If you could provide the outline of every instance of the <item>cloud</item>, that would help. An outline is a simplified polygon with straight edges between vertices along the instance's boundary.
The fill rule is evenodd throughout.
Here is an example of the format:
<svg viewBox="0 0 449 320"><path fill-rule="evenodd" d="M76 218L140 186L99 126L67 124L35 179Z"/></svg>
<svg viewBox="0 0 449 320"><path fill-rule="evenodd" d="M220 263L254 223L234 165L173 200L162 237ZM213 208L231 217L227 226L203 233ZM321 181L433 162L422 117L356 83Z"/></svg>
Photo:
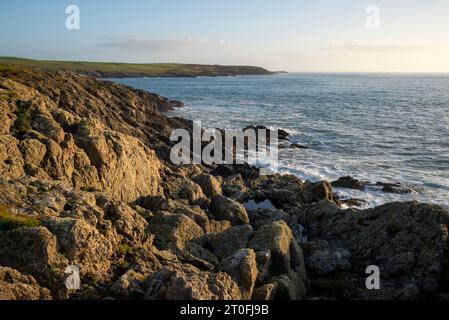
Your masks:
<svg viewBox="0 0 449 320"><path fill-rule="evenodd" d="M343 42L333 41L328 47L332 49L341 49L349 51L386 52L395 52L418 51L426 51L430 50L443 49L447 48L447 45L437 44L428 44L424 43L418 44L396 43L390 43L368 42L353 40L355 41Z"/></svg>
<svg viewBox="0 0 449 320"><path fill-rule="evenodd" d="M220 40L216 41L194 38L146 38L124 37L112 37L100 43L100 47L105 48L126 50L135 51L143 51L155 53L160 53L187 50L194 50L202 48L218 48L235 47L239 45L237 43L229 40Z"/></svg>

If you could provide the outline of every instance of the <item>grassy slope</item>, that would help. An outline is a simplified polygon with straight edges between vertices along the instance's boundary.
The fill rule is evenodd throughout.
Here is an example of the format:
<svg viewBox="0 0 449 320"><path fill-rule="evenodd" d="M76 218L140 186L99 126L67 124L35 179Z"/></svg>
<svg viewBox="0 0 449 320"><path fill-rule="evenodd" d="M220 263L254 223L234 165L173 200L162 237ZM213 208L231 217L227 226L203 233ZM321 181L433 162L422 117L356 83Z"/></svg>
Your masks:
<svg viewBox="0 0 449 320"><path fill-rule="evenodd" d="M31 60L8 57L0 57L0 69L13 68L13 66L26 67L33 67L50 71L71 71L98 77L140 77L144 76L151 77L165 77L169 76L182 77L207 76L247 75L255 75L270 74L272 73L260 67L246 66L230 66L208 65L178 64L139 64L117 63L83 62L57 61Z"/></svg>

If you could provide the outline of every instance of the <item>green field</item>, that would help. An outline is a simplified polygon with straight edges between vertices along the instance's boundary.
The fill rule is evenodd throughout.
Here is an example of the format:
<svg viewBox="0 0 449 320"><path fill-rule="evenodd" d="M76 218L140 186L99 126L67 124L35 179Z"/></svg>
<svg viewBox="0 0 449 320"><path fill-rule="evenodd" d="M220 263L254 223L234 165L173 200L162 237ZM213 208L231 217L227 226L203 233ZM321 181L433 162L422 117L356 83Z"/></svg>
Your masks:
<svg viewBox="0 0 449 320"><path fill-rule="evenodd" d="M182 64L170 63L141 64L121 63L99 62L54 61L22 59L11 57L0 57L0 70L11 69L18 67L28 67L37 68L49 71L71 71L92 76L108 78L115 77L183 77L210 76L224 76L247 75L256 75L273 74L264 68L251 66L231 66L209 65Z"/></svg>

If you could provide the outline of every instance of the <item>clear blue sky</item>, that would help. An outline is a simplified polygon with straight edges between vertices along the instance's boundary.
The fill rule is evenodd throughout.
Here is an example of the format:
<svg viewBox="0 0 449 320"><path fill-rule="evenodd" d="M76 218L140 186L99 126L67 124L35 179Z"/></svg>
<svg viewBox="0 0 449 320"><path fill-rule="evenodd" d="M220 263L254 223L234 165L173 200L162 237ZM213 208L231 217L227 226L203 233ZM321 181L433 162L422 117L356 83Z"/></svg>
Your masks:
<svg viewBox="0 0 449 320"><path fill-rule="evenodd" d="M0 55L47 59L138 62L171 62L261 65L274 70L309 71L449 71L449 0L343 0L221 0L75 0L71 1L51 0L0 0ZM65 28L66 7L72 4L78 5L81 11L81 30L71 31ZM380 10L380 30L371 30L366 27L367 5L377 5Z"/></svg>

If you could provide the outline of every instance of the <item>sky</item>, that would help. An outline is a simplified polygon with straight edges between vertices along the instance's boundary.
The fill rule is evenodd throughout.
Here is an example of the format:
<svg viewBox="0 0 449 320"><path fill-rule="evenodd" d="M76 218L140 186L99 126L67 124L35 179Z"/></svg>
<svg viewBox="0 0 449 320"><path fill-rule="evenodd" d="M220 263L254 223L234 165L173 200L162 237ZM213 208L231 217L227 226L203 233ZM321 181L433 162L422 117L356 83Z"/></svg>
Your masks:
<svg viewBox="0 0 449 320"><path fill-rule="evenodd" d="M0 56L12 56L39 59L62 60L130 62L137 63L164 62L245 65L259 65L275 71L322 72L449 72L449 0L220 0L32 0L0 0ZM66 7L75 4L80 10L80 30L66 29Z"/></svg>

